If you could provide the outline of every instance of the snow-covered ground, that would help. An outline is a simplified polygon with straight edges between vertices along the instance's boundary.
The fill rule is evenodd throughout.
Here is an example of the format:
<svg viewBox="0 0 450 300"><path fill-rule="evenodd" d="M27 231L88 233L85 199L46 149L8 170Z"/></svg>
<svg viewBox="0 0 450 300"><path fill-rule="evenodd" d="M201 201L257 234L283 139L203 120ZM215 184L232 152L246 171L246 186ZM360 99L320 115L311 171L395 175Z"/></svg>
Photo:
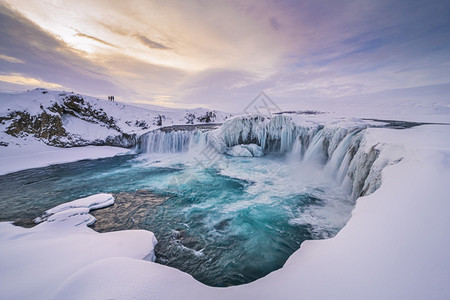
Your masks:
<svg viewBox="0 0 450 300"><path fill-rule="evenodd" d="M437 85L385 91L377 93L351 96L331 99L312 101L308 99L299 99L295 106L288 109L299 110L312 110L331 113L328 115L340 116L350 118L373 118L389 120L396 120L422 122L429 122L450 123L450 84ZM328 119L327 115L318 115L317 117L323 119Z"/></svg>
<svg viewBox="0 0 450 300"><path fill-rule="evenodd" d="M140 107L117 102L108 101L92 97L65 92L42 89L37 89L26 92L13 94L0 93L0 175L31 168L47 166L52 164L70 162L85 159L93 159L112 156L127 153L130 149L108 146L91 146L67 148L55 147L48 145L48 139L37 137L32 133L22 130L16 137L6 133L12 122L9 116L15 112L24 112L37 117L44 112L61 118L63 128L72 140L84 140L83 144L88 144L97 141L103 141L125 134L136 134L136 136L163 126L169 126L175 124L185 124L189 121L185 117L190 116L193 124L204 123L197 119L210 110L201 108L193 109L177 109L144 105ZM48 109L57 104L63 105L65 97L78 96L84 100L84 104L80 106L88 109L88 113L97 112L92 116L79 114L75 112L58 114ZM214 122L222 122L231 114L217 111ZM114 126L104 122L104 119L95 118L95 114L99 116L105 115L114 120ZM66 137L60 137L61 141L66 142L70 140Z"/></svg>
<svg viewBox="0 0 450 300"><path fill-rule="evenodd" d="M196 116L191 120L195 124L203 123L197 119L210 110L202 108L190 109L160 107L153 105L146 105L137 103L133 105L120 102L108 101L103 99L61 91L54 91L46 89L36 89L20 93L0 93L0 118L14 111L25 111L32 115L37 115L41 113L54 105L63 103L64 98L74 96L83 98L85 107L89 106L92 111L104 112L109 117L114 118L116 126L124 132L130 134L135 133L139 134L157 128L161 126L156 124L158 115L162 116L162 125L167 126L174 124L187 124L186 114L192 114ZM216 115L214 122L224 122L222 121L231 115L225 112L215 111ZM86 130L86 124L79 127L69 121L74 119L69 119L67 130L70 132L73 130ZM99 120L89 119L91 125L99 124ZM139 124L143 120L146 124L146 128ZM0 131L4 131L2 126ZM93 134L97 134L93 130Z"/></svg>
<svg viewBox="0 0 450 300"><path fill-rule="evenodd" d="M69 148L63 148L48 146L33 139L28 140L30 141L22 141L20 145L10 145L7 147L0 147L0 175L27 169L49 166L49 165L70 162L87 159L94 159L107 157L111 157L117 155L129 153L129 149L107 146L92 146Z"/></svg>
<svg viewBox="0 0 450 300"><path fill-rule="evenodd" d="M24 229L8 223L0 223L0 296L8 299L39 298L74 299L131 299L334 299L450 299L450 259L450 241L448 237L450 202L450 125L425 125L407 129L369 128L366 133L366 143L377 146L384 160L399 161L383 169L381 187L371 195L359 198L349 222L334 238L304 242L299 250L290 257L283 268L249 284L226 288L212 288L195 281L189 274L142 259L153 252L154 236L147 231L129 231L100 234L86 227L86 223L92 222L87 213L92 203L98 203L98 199L84 200L82 206L70 204L63 207L62 222L56 222L51 218L31 229ZM336 114L300 115L294 117L297 124L305 121L341 125L362 122L350 116L427 122L446 123L450 121L450 101L448 97L439 97L427 102L426 98L414 103L416 96L402 98L394 104L389 96L376 102L367 101L363 111L355 100L350 99L346 105L332 107L324 105L323 111L336 111ZM12 148L0 147L2 161L15 161L14 154L20 155L19 148L32 149L37 145L26 146ZM23 168L42 164L33 162L36 151L22 150ZM62 162L65 154L79 149L91 155L94 148L60 149ZM20 169L10 167L0 171L5 173ZM109 195L100 196L106 201ZM118 149L110 149L112 155Z"/></svg>

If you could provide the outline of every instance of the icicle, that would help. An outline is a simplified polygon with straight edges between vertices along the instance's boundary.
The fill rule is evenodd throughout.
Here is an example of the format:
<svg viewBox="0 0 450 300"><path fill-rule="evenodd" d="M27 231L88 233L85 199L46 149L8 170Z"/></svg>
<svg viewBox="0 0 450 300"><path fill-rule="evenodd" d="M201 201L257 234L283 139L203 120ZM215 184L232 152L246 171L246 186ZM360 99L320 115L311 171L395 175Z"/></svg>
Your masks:
<svg viewBox="0 0 450 300"><path fill-rule="evenodd" d="M325 167L325 172L332 176L337 176L338 179L342 177L342 173L345 170L340 170L342 166L349 163L349 160L344 158L346 155L351 143L355 136L359 131L357 130L349 131L339 130L339 136L340 137L336 138L337 134L333 136L333 140L330 144L328 151L330 157ZM344 131L347 135L342 136Z"/></svg>
<svg viewBox="0 0 450 300"><path fill-rule="evenodd" d="M224 147L232 147L241 144L256 144L261 147L264 151L270 152L285 153L291 150L297 135L297 127L292 121L290 117L283 116L279 115L274 117L270 120L260 116L242 116L233 118L226 121L220 128L216 130L214 134L217 140L222 143Z"/></svg>

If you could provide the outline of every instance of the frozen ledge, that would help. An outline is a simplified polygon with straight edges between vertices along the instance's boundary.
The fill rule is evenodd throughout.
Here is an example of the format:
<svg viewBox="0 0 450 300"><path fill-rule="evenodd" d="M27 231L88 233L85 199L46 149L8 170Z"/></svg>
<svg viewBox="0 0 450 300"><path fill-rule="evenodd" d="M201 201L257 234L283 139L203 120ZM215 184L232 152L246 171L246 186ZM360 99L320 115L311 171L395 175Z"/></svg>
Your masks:
<svg viewBox="0 0 450 300"><path fill-rule="evenodd" d="M50 209L46 211L42 217L39 217L34 220L35 223L41 223L45 221L48 223L55 222L69 222L77 227L82 224L91 225L97 220L93 216L89 214L89 211L106 207L114 204L114 198L112 194L101 193L62 204Z"/></svg>

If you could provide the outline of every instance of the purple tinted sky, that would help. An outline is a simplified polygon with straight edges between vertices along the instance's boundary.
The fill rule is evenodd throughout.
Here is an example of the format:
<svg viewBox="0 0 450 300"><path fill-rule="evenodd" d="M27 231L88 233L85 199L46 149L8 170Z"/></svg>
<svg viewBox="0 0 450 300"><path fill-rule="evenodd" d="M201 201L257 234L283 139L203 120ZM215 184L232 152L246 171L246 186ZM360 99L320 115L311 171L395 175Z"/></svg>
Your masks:
<svg viewBox="0 0 450 300"><path fill-rule="evenodd" d="M286 1L282 0L220 1L106 1L0 0L0 90L21 90L39 86L68 90L103 97L110 94L123 101L144 102L175 107L201 106L237 112L263 90L283 108L296 108L300 100L314 101L350 95L373 93L394 89L450 83L450 1L392 1L382 0Z"/></svg>

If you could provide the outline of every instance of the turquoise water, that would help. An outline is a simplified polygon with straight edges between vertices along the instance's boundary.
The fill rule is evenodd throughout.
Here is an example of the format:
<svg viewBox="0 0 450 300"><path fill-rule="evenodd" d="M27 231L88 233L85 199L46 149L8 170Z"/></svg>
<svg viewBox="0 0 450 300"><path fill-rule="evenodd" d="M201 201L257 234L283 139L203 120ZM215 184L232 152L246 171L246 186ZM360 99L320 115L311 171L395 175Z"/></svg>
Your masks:
<svg viewBox="0 0 450 300"><path fill-rule="evenodd" d="M128 208L120 212L119 222L109 222L107 230L116 230L140 228L154 232L159 242L156 249L157 262L177 268L190 274L203 283L214 286L228 286L251 282L281 267L292 253L297 250L304 240L326 238L335 235L348 220L353 204L345 193L339 191L332 179L321 175L320 170L308 168L294 161L276 156L252 158L223 157L224 165L202 165L187 154L129 155L57 165L0 176L0 221L14 220L23 225L31 225L31 220L41 215L44 211L61 203L101 192L119 193L121 201L135 201ZM160 196L163 200L146 203L146 193ZM98 225L102 222L100 210Z"/></svg>

